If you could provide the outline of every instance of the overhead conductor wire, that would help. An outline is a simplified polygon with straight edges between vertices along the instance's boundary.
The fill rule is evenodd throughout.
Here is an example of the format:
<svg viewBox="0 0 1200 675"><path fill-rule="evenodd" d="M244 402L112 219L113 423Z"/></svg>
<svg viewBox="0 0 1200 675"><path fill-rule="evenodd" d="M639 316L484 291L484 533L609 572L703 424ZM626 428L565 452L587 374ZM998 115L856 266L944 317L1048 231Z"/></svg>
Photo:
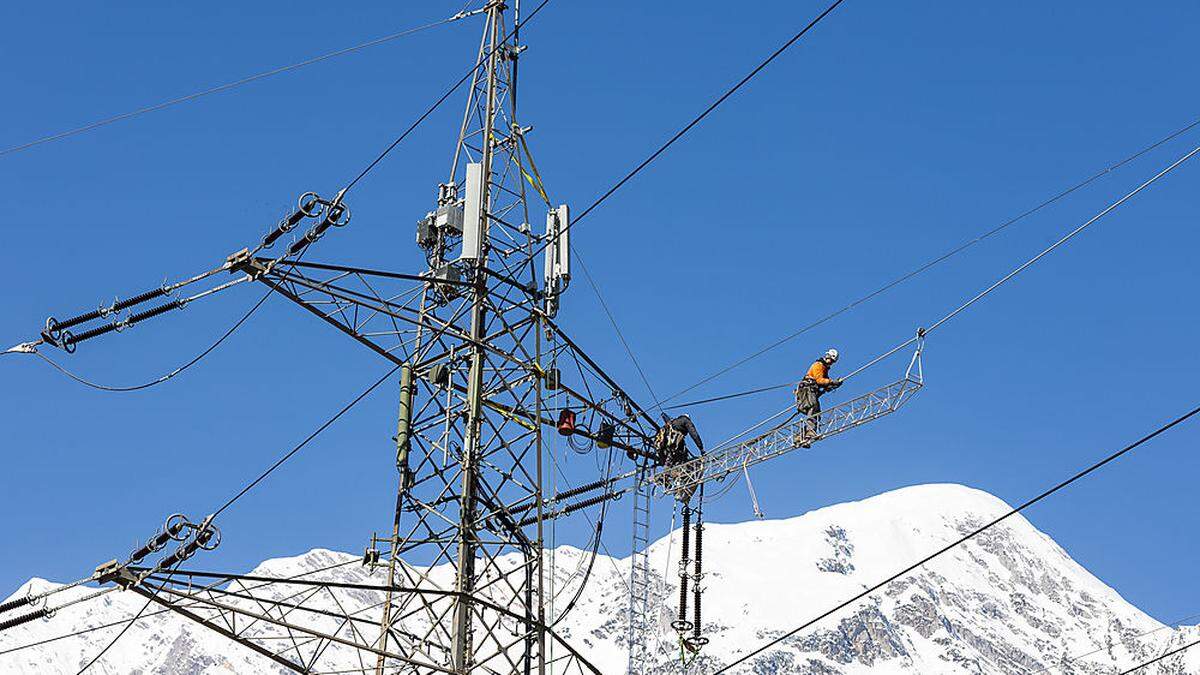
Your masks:
<svg viewBox="0 0 1200 675"><path fill-rule="evenodd" d="M917 342L925 335L934 331L969 308L1061 246L1067 243L1092 225L1177 168L1200 153L1200 146L1196 146L1138 186L1110 204L1098 213L975 295L912 337L855 369L845 376L843 380L851 378L901 350Z"/></svg>
<svg viewBox="0 0 1200 675"><path fill-rule="evenodd" d="M318 435L326 429L384 382L399 369L401 365L396 365L302 441L279 459L227 501L208 518L210 522L227 509L297 453ZM464 82L474 74L486 59L483 59L454 85L349 183L338 194L334 201L335 205L339 204L344 195L386 157L401 142ZM100 653L87 664L80 673L88 668L115 644L140 617L150 602L143 607ZM513 32L533 18L550 0L543 0L531 13L513 27ZM265 297L216 344L218 344L260 306ZM215 345L203 353L207 354Z"/></svg>
<svg viewBox="0 0 1200 675"><path fill-rule="evenodd" d="M1200 638L1165 653L1148 661L1127 670L1122 671L1117 675L1129 675L1160 661L1166 658L1180 653L1195 646L1200 645Z"/></svg>
<svg viewBox="0 0 1200 675"><path fill-rule="evenodd" d="M1123 448L1109 455L973 531L943 547L819 615L788 631L715 671L714 675L726 672L843 609L879 590L887 585L990 529L1105 466L1200 413L1199 405Z"/></svg>
<svg viewBox="0 0 1200 675"><path fill-rule="evenodd" d="M863 296L819 318L797 330L709 375L693 384L663 399L663 404L673 400L755 359L881 295L996 234L1052 205L1200 125L1199 118L1182 127L1046 199L1038 204L932 259ZM783 383L666 406L664 410L707 404L791 387L793 383Z"/></svg>
<svg viewBox="0 0 1200 675"><path fill-rule="evenodd" d="M578 224L605 201L702 121L725 101L756 76L779 56L789 49L845 1L836 0L760 63L745 76L716 99L700 113L596 199L577 216L563 228L563 232L567 231ZM558 240L556 237L546 241L534 254Z"/></svg>
<svg viewBox="0 0 1200 675"><path fill-rule="evenodd" d="M347 192L368 174L473 75L481 68L492 51L489 51L471 68L413 122L339 192L334 200L334 206L339 205ZM169 380L204 358L225 340L259 308L270 294L270 291L225 334L212 345L195 358L178 368L152 381L132 386L111 386L98 384L69 371L64 367L36 351L39 356L62 373L82 384L100 390L112 392L130 392L148 388ZM522 26L531 20L548 4L550 0L543 0L527 16L515 24L510 34L514 33ZM460 12L451 18L431 25L436 25L478 13L483 10L475 10L470 12Z"/></svg>
<svg viewBox="0 0 1200 675"><path fill-rule="evenodd" d="M929 334L981 300L1031 266L1084 231L1089 227L1136 195L1156 182L1199 153L1200 146L1197 146L1138 186L1110 204L1094 216L1015 268L993 283L925 328L919 329L916 335L883 352L844 376L841 380L848 380L900 351L921 341ZM787 408L755 425L749 429L754 429L783 414L792 408ZM789 423L799 413L796 413L771 429L773 431ZM748 432L741 432L725 442L731 442Z"/></svg>
<svg viewBox="0 0 1200 675"><path fill-rule="evenodd" d="M128 386L112 386L100 384L81 377L45 355L42 351L36 349L33 353L63 374L75 381L94 389L111 392L131 392L146 389L168 381L186 370L204 358L218 347L235 332L262 306L272 293L272 289L269 290L240 318L213 343L190 360L169 372L155 379L140 384Z"/></svg>
<svg viewBox="0 0 1200 675"><path fill-rule="evenodd" d="M81 134L108 125L211 95L231 90L253 82L298 69L330 59L362 50L468 17L483 10L462 11L448 18L397 32L349 47L330 52L295 63L279 67L227 83L95 121L85 125L6 148L0 150L0 156L11 154L39 145Z"/></svg>

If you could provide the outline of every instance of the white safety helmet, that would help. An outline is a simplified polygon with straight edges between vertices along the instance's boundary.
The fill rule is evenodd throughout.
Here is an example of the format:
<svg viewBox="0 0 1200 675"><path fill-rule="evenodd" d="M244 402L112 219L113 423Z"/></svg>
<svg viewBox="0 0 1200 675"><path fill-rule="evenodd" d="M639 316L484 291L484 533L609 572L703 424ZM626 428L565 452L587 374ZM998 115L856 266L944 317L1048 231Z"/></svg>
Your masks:
<svg viewBox="0 0 1200 675"><path fill-rule="evenodd" d="M832 362L836 362L839 358L839 354L837 350L831 348L825 353L824 357L828 359Z"/></svg>

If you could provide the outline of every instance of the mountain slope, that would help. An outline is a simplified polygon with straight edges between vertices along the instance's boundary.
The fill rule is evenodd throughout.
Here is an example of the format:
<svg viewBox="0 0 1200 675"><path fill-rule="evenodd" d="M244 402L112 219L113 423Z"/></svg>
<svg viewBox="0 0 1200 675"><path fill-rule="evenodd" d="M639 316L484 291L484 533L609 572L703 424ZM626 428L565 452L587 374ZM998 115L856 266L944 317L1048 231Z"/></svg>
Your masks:
<svg viewBox="0 0 1200 675"><path fill-rule="evenodd" d="M746 662L734 672L836 674L1053 673L1110 675L1200 637L1200 627L1170 629L1147 616L1078 565L1051 539L1017 516L866 599ZM692 664L698 672L711 672L997 516L1009 507L984 492L955 485L925 485L898 490L858 502L833 506L790 519L705 527L704 633L713 641ZM283 673L279 666L173 614L154 614L136 624L90 673ZM628 562L600 555L580 601L560 625L560 632L605 673L624 673ZM0 633L0 651L134 615L145 601L130 593L115 593L61 611L57 616ZM657 672L677 672L681 650L671 626L680 541L677 532L650 546L651 572L658 582L656 609L657 630L651 638ZM0 656L0 673L74 673L121 629L117 626ZM553 553L558 611L573 596L591 553L562 546ZM350 555L317 549L301 556L265 561L254 573L286 575L355 559ZM1141 671L1147 675L1200 674L1200 647ZM337 580L380 583L380 577L353 563L336 570ZM20 587L13 597L49 586L37 578ZM377 599L364 590L358 606L369 607ZM55 598L79 597L88 589L70 589Z"/></svg>

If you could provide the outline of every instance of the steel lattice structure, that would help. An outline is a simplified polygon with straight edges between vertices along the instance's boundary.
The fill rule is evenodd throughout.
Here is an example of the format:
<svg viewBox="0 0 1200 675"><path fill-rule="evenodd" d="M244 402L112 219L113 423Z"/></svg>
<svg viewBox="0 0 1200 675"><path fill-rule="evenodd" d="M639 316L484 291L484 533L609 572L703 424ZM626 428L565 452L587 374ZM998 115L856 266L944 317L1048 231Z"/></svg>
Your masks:
<svg viewBox="0 0 1200 675"><path fill-rule="evenodd" d="M178 568L186 557L141 568L131 560L102 576L231 639L296 672L452 673L544 673L553 652L553 673L595 673L597 669L558 636L545 612L542 523L620 496L611 476L548 496L543 428L559 425L564 410L547 410L544 399L548 388L590 421L572 427L575 436L623 451L630 460L644 461L655 422L552 320L569 280L568 209L530 207L529 191L551 207L516 118L515 73L519 51L509 8L497 1L487 7L483 37L447 182L439 186L436 209L418 224L418 245L425 251L427 270L410 274L302 260L310 245L349 221L341 193L331 201L305 195L296 214L258 247L234 254L217 270L239 273L270 288L396 365L400 373L400 411L396 441L397 495L390 533L374 536L353 582L344 581L352 560L288 577L231 574ZM43 340L64 347L143 320L117 319L121 326L71 335L67 329L120 312L116 307L48 325ZM306 216L320 221L280 257L259 255ZM563 377L558 361L570 361L580 377Z"/></svg>
<svg viewBox="0 0 1200 675"><path fill-rule="evenodd" d="M181 567L196 554L216 547L221 537L213 521L235 498L197 525L178 514L125 562L109 561L89 579L131 591L298 673L582 674L599 672L577 649L559 636L544 548L543 524L632 493L634 514L627 635L629 674L650 673L651 607L664 594L649 569L651 497L656 490L681 500L685 517L679 620L672 624L692 651L702 648L700 506L687 504L696 488L792 450L804 425L816 423L812 443L890 414L922 387L919 347L903 379L826 410L814 419L787 422L737 445L690 460L681 432L661 427L553 320L570 281L569 208L551 203L516 115L517 25L514 10L497 0L480 10L485 25L447 181L438 186L435 209L418 222L416 243L425 254L426 269L409 273L306 260L311 246L350 222L344 195L357 179L331 199L302 194L297 209L253 248L240 250L212 269L60 321L50 318L40 338L9 350L31 353L42 343L72 352L79 343L135 325L248 281L262 284L393 364L400 383L395 455L397 494L388 532L373 535L362 559L342 554L325 566L279 574L238 574ZM546 427L611 451L607 473L590 483L547 493L553 475L543 434ZM265 255L282 237L308 219L314 226L275 256ZM688 515L696 514L694 567L687 558ZM142 563L173 539L181 544L154 564ZM45 607L9 622L16 625L50 613ZM693 615L685 618L687 582L693 583ZM578 377L564 376L559 364L569 364ZM629 461L614 474L613 456ZM132 310L160 298L166 300L148 309Z"/></svg>

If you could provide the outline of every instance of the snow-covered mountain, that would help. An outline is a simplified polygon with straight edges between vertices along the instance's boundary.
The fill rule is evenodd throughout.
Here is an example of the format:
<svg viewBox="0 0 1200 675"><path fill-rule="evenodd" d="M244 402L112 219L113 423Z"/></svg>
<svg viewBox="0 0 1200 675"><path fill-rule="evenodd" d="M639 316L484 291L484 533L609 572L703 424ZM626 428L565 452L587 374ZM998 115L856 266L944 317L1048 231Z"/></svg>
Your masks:
<svg viewBox="0 0 1200 675"><path fill-rule="evenodd" d="M1022 518L1016 516L883 590L746 662L733 672L836 674L1114 674L1200 637L1200 627L1168 628L1138 610L1072 560L1060 547ZM836 505L790 519L706 526L704 632L712 640L692 665L692 672L711 672L1006 511L1007 505L987 493L956 485L926 485L901 489L858 502ZM280 666L173 614L152 611L88 672L196 674L285 672ZM145 600L126 591L64 609L53 617L0 632L0 673L73 674L116 634L122 624L12 652L5 650L128 618L141 608ZM560 626L560 632L604 673L624 673L628 562L600 555L581 600ZM650 637L659 672L679 672L680 647L671 625L680 542L678 532L651 545L651 572L661 583L656 604L657 629ZM356 557L319 548L301 556L265 561L253 573L284 576ZM560 603L572 597L591 553L564 546L553 552ZM1199 646L1140 671L1144 675L1200 675ZM357 564L337 570L339 581L380 583L381 579ZM51 583L35 578L14 592L13 598L50 587ZM56 603L92 591L78 587L56 595ZM372 604L371 591L362 591L361 606Z"/></svg>

